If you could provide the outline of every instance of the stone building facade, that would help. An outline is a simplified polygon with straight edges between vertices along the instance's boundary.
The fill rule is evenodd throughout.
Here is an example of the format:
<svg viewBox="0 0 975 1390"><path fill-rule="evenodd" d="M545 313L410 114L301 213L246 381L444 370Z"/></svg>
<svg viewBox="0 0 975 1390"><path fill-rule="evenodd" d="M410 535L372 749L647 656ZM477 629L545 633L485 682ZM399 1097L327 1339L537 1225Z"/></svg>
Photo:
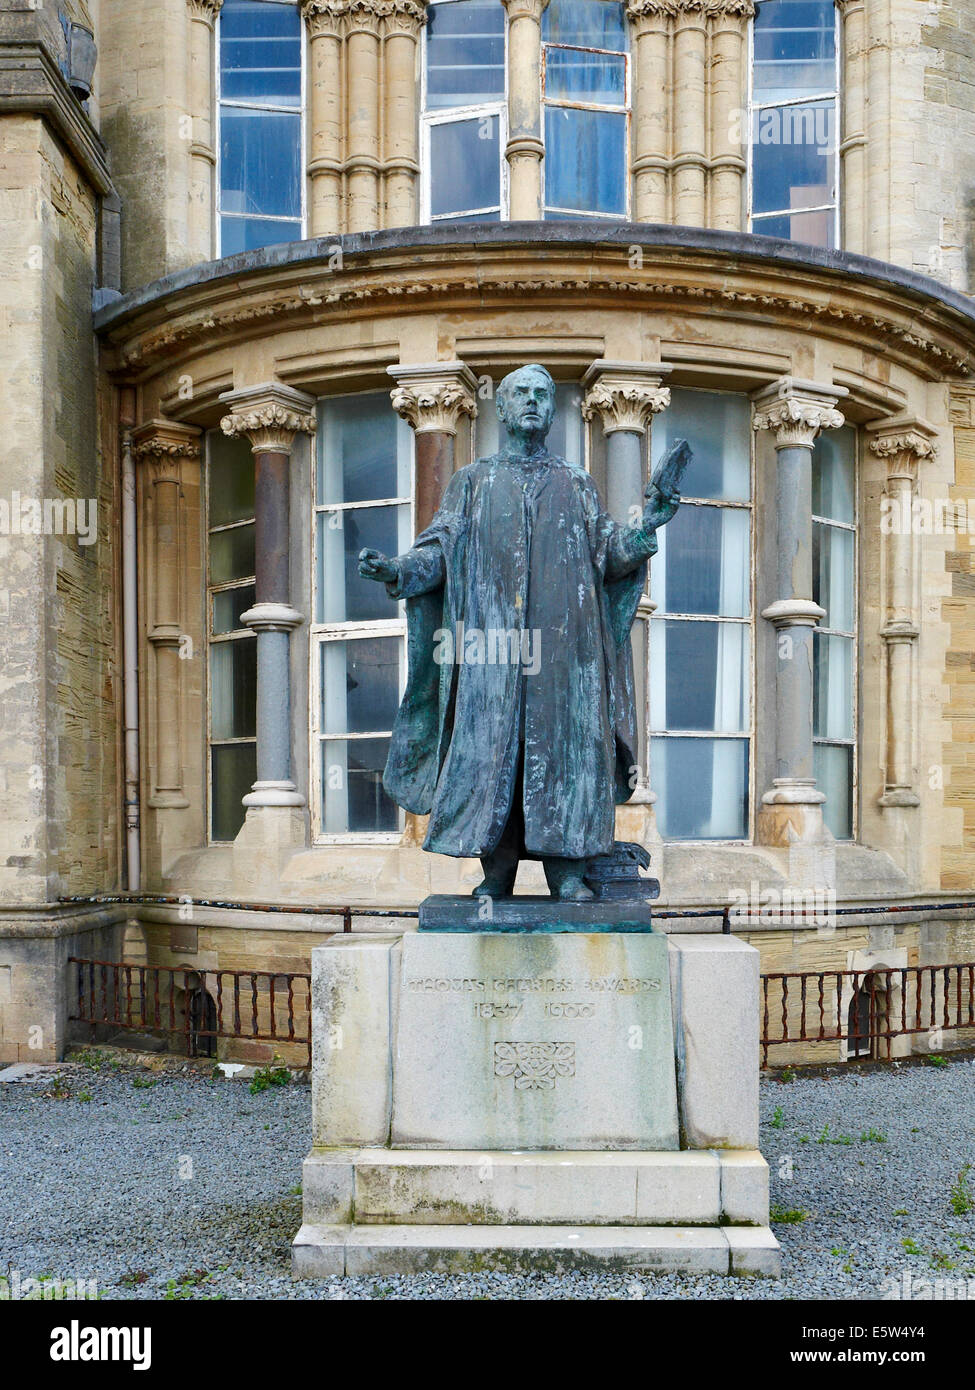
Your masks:
<svg viewBox="0 0 975 1390"><path fill-rule="evenodd" d="M591 471L618 520L639 503L647 468L680 435L695 449L680 516L667 530L635 628L644 743L617 833L650 848L666 909L743 907L734 929L760 947L765 971L892 969L975 960L975 911L946 905L975 895L975 304L975 69L973 0L391 0L0 0L0 113L6 445L0 464L0 598L8 638L1 707L0 1059L57 1056L67 1029L66 958L127 959L193 970L307 970L310 948L343 925L337 907L411 909L430 891L469 891L479 866L424 854L421 822L390 804L379 779L405 665L404 613L354 574L360 546L400 551L431 516L450 472L495 447L494 386L517 363L542 361L559 383L558 452ZM846 1045L833 1041L780 1055L842 1058ZM355 930L389 931L390 920L365 912ZM124 889L171 902L106 903Z"/></svg>

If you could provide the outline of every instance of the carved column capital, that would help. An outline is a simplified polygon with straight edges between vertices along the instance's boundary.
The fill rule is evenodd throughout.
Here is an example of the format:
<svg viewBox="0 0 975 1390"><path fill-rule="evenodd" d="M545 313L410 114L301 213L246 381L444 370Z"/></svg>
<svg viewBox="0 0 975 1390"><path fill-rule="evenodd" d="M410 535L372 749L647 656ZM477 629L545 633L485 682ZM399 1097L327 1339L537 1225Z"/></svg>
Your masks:
<svg viewBox="0 0 975 1390"><path fill-rule="evenodd" d="M905 478L915 481L919 462L934 457L937 451L933 441L937 432L933 425L918 417L901 414L866 426L866 432L869 437L868 449L878 457L887 461L888 479Z"/></svg>
<svg viewBox="0 0 975 1390"><path fill-rule="evenodd" d="M510 22L523 18L531 19L540 25L542 14L548 4L549 0L500 0L507 12Z"/></svg>
<svg viewBox="0 0 975 1390"><path fill-rule="evenodd" d="M254 454L269 452L290 453L297 433L311 434L315 433L314 399L305 393L280 384L272 382L222 394L218 399L230 408L230 413L221 419L221 429L228 437L248 437Z"/></svg>
<svg viewBox="0 0 975 1390"><path fill-rule="evenodd" d="M663 384L663 377L671 371L670 365L615 362L597 359L588 369L583 379L583 385L586 390L582 407L583 419L590 420L598 416L605 434L620 430L643 433L650 419L670 404L670 390Z"/></svg>
<svg viewBox="0 0 975 1390"><path fill-rule="evenodd" d="M845 388L784 377L755 393L752 398L755 408L752 424L755 431L767 430L774 431L776 448L803 446L811 448L821 430L841 428L846 419L836 407L837 401L849 394Z"/></svg>
<svg viewBox="0 0 975 1390"><path fill-rule="evenodd" d="M729 16L746 20L752 18L755 12L755 0L627 0L625 12L630 22L639 28L654 28L654 21L661 19L672 19L683 15L695 13L701 14L706 18Z"/></svg>
<svg viewBox="0 0 975 1390"><path fill-rule="evenodd" d="M425 0L421 3L416 0L385 0L383 12L383 31L386 38L400 35L416 39L426 22L426 5Z"/></svg>
<svg viewBox="0 0 975 1390"><path fill-rule="evenodd" d="M462 415L473 419L477 414L476 392L478 379L462 361L421 365L394 366L387 369L398 385L389 393L393 409L417 431L456 434Z"/></svg>
<svg viewBox="0 0 975 1390"><path fill-rule="evenodd" d="M214 25L216 18L222 8L223 0L187 0L187 6L191 19L199 21L210 27Z"/></svg>
<svg viewBox="0 0 975 1390"><path fill-rule="evenodd" d="M202 433L199 428L159 418L145 423L132 432L132 454L135 459L148 465L151 480L154 484L162 482L178 482L181 459L200 458Z"/></svg>
<svg viewBox="0 0 975 1390"><path fill-rule="evenodd" d="M345 16L348 10L348 0L301 0L300 9L301 16L308 27L310 37L315 38L324 35L337 37L341 35Z"/></svg>

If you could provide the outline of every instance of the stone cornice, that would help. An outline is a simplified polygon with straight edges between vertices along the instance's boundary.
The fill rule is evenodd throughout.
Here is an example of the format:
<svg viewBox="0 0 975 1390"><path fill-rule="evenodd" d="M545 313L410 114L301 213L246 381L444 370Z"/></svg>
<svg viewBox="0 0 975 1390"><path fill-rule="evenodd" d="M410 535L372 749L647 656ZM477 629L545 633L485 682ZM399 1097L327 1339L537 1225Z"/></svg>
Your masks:
<svg viewBox="0 0 975 1390"><path fill-rule="evenodd" d="M398 383L390 394L392 408L418 432L436 432L456 434L462 415L473 419L477 414L476 393L477 381L470 369L462 362L414 366L394 366L386 370Z"/></svg>
<svg viewBox="0 0 975 1390"><path fill-rule="evenodd" d="M245 437L250 441L253 453L271 452L290 453L296 433L314 434L316 427L313 398L279 383L271 382L220 394L219 400L231 411L220 420L221 431L229 437Z"/></svg>
<svg viewBox="0 0 975 1390"><path fill-rule="evenodd" d="M752 423L755 431L774 430L776 448L800 446L811 447L821 430L841 428L845 422L844 416L836 407L837 400L848 393L844 388L828 388L790 378L783 378L753 395L755 406Z"/></svg>
<svg viewBox="0 0 975 1390"><path fill-rule="evenodd" d="M103 196L115 192L108 166L105 148L82 106L69 87L47 48L40 41L0 43L0 116L22 111L40 114L65 145L94 191Z"/></svg>
<svg viewBox="0 0 975 1390"><path fill-rule="evenodd" d="M531 19L540 25L542 14L550 0L500 0L508 14L509 22L513 22L518 19L525 18Z"/></svg>
<svg viewBox="0 0 975 1390"><path fill-rule="evenodd" d="M915 272L860 256L745 234L696 229L594 221L590 223L499 223L460 228L439 224L286 244L197 266L127 294L97 311L94 324L115 356L110 369L125 377L179 357L184 350L237 342L287 326L290 330L350 316L375 317L436 304L467 313L489 304L496 308L528 299L556 303L570 311L574 304L640 307L641 312L725 317L753 333L753 325L775 325L862 347L934 381L972 374L975 357L975 303L968 297ZM642 265L632 266L632 246L640 246Z"/></svg>

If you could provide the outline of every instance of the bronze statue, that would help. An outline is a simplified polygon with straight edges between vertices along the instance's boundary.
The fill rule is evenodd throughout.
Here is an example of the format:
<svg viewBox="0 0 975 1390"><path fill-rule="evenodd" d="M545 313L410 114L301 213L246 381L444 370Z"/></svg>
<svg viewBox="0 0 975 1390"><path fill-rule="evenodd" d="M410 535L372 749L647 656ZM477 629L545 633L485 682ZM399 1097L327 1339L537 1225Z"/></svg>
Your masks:
<svg viewBox="0 0 975 1390"><path fill-rule="evenodd" d="M392 598L407 600L409 678L393 731L383 785L406 811L431 815L424 848L456 857L480 856L485 878L474 895L510 897L520 858L541 859L552 896L574 902L594 897L584 879L588 859L614 852L614 804L628 800L635 786L636 735L630 631L645 583L647 561L658 550L654 532L678 511L680 477L691 455L686 441L676 443L649 483L640 526L617 525L603 509L592 477L544 448L555 410L555 384L544 367L529 364L503 378L497 393L497 411L509 439L500 453L460 469L449 481L436 517L405 554L392 559L368 548L359 554L360 574L385 583Z"/></svg>

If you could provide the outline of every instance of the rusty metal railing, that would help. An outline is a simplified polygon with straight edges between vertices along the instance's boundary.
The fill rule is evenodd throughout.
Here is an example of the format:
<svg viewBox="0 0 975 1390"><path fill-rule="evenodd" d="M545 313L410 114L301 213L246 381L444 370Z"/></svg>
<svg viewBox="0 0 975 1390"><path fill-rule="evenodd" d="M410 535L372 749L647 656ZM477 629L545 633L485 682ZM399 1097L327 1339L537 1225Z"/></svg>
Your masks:
<svg viewBox="0 0 975 1390"><path fill-rule="evenodd" d="M310 1002L311 977L308 973L218 969L202 970L70 957L67 964L76 970L69 1021L91 1026L93 1036L99 1025L165 1035L172 1051L181 1042L183 1056L215 1056L218 1038L293 1045L302 1049L309 1067L311 1062Z"/></svg>
<svg viewBox="0 0 975 1390"><path fill-rule="evenodd" d="M762 1068L768 1068L770 1048L805 1043L845 1043L845 1056L891 1059L893 1039L928 1034L930 1051L939 1051L944 1033L975 1026L975 962L950 964L838 971L777 972L761 975L762 1005L761 1030Z"/></svg>

